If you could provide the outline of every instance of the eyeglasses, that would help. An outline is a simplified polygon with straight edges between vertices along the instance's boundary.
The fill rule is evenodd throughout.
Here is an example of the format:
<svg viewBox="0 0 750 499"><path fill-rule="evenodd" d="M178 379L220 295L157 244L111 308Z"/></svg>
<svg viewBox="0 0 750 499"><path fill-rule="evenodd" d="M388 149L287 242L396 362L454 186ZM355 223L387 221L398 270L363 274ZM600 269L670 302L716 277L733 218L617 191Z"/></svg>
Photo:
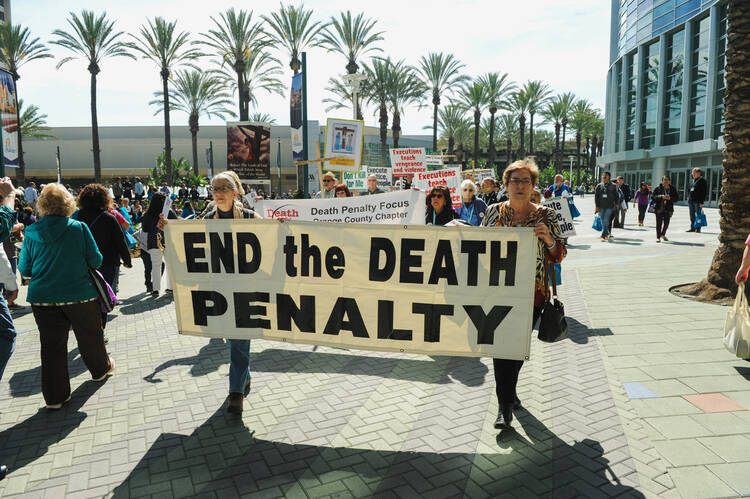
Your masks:
<svg viewBox="0 0 750 499"><path fill-rule="evenodd" d="M231 187L223 186L209 186L208 189L211 192L217 193L230 192L233 190Z"/></svg>
<svg viewBox="0 0 750 499"><path fill-rule="evenodd" d="M334 181L330 179L324 179L323 182L326 183L331 183Z"/></svg>
<svg viewBox="0 0 750 499"><path fill-rule="evenodd" d="M444 196L441 194L439 194L435 193L437 194L432 194L431 193L430 198L443 199Z"/></svg>
<svg viewBox="0 0 750 499"><path fill-rule="evenodd" d="M526 179L510 178L509 182L517 186L521 185L526 186L531 185L531 181L530 179Z"/></svg>

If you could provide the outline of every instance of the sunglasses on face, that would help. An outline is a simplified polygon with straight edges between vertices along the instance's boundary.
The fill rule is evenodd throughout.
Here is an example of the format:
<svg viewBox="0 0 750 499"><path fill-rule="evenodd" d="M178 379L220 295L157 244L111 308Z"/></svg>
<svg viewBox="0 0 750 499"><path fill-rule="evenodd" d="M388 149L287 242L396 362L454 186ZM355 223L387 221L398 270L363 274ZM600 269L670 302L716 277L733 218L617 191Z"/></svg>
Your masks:
<svg viewBox="0 0 750 499"><path fill-rule="evenodd" d="M443 195L441 194L433 194L429 197L433 198L438 199L443 199Z"/></svg>
<svg viewBox="0 0 750 499"><path fill-rule="evenodd" d="M325 183L332 183L333 181L334 180L326 179L322 181Z"/></svg>

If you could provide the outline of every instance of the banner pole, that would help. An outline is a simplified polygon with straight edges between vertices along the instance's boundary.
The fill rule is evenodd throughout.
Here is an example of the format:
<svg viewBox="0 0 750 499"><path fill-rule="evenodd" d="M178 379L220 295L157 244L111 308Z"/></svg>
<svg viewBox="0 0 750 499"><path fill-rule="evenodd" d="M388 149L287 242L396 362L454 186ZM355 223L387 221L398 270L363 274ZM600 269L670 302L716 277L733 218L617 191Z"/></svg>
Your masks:
<svg viewBox="0 0 750 499"><path fill-rule="evenodd" d="M214 172L213 146L213 144L211 140L209 143L209 158L208 171L209 181L212 179Z"/></svg>
<svg viewBox="0 0 750 499"><path fill-rule="evenodd" d="M62 183L62 178L61 171L62 173L61 161L60 146L59 148L59 144L56 149L57 151L57 179L58 183Z"/></svg>
<svg viewBox="0 0 750 499"><path fill-rule="evenodd" d="M322 163L320 153L319 145L319 141L315 140L315 144L317 163L318 174L319 182L320 186L321 198L323 198L323 192L324 188L322 172ZM307 166L304 167L307 169Z"/></svg>
<svg viewBox="0 0 750 499"><path fill-rule="evenodd" d="M308 133L307 100L307 73L306 52L303 51L301 55L302 61L302 118L303 140L303 160L309 160ZM303 170L304 175L303 180L303 188L304 198L308 198L310 196L309 189L309 169L308 165L304 165Z"/></svg>

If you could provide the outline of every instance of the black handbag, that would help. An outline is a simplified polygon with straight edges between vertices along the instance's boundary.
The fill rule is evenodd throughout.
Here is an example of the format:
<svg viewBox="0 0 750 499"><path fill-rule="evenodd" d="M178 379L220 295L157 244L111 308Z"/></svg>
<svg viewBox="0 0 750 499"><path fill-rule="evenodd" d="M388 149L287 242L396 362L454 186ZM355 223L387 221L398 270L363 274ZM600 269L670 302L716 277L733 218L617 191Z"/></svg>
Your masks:
<svg viewBox="0 0 750 499"><path fill-rule="evenodd" d="M551 343L557 342L568 338L568 326L565 317L564 304L558 300L556 285L556 275L554 265L547 265L550 269L553 292L551 299L546 302L542 309L539 326L538 339L544 342Z"/></svg>

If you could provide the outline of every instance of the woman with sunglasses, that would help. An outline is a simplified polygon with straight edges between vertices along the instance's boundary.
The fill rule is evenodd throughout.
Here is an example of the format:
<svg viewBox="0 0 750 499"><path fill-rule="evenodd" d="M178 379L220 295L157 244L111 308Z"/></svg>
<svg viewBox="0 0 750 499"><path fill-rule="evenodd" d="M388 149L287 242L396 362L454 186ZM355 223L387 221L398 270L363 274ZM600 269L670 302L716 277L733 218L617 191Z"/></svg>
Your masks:
<svg viewBox="0 0 750 499"><path fill-rule="evenodd" d="M507 188L509 196L508 201L492 205L488 210L482 222L483 227L534 227L537 238L537 250L532 327L540 316L543 306L550 298L550 281L548 273L549 263L561 263L566 254L565 240L561 233L555 212L551 209L533 202L532 198L539 175L538 167L533 160L524 159L514 162L504 171L503 181ZM495 429L508 429L513 418L512 410L520 408L516 387L523 361L494 358L493 363L499 409Z"/></svg>
<svg viewBox="0 0 750 499"><path fill-rule="evenodd" d="M472 180L466 179L461 184L462 205L457 211L460 219L470 225L475 226L479 226L485 215L487 208L486 202L476 196L477 187Z"/></svg>
<svg viewBox="0 0 750 499"><path fill-rule="evenodd" d="M426 225L443 225L459 217L452 208L451 203L451 197L449 189L444 185L439 185L433 187L426 198Z"/></svg>

